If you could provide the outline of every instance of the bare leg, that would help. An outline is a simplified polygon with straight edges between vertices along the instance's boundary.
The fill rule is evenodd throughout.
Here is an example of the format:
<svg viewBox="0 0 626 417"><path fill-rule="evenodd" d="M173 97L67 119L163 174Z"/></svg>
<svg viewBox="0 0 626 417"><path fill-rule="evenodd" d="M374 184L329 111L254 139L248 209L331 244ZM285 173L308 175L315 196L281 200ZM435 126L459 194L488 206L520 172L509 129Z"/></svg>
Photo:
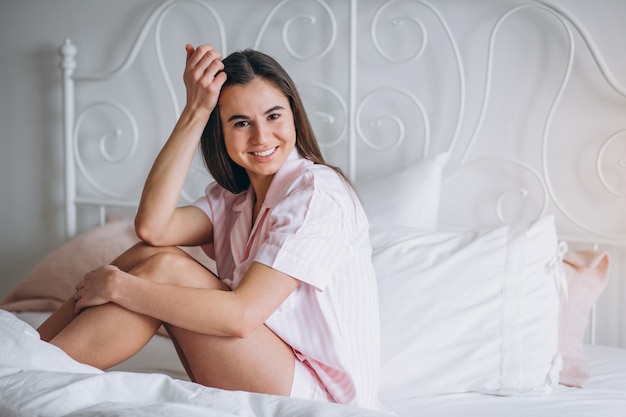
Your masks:
<svg viewBox="0 0 626 417"><path fill-rule="evenodd" d="M150 340L161 324L159 320L128 310L113 303L86 309L78 315L57 334L50 339L50 343L59 347L76 360L102 369L106 369L124 361L139 351ZM130 269L129 273L139 277L157 276L158 272L154 270L153 263L149 258ZM63 307L67 307L73 303L67 303Z"/></svg>
<svg viewBox="0 0 626 417"><path fill-rule="evenodd" d="M74 312L75 303L73 299L68 299L64 304L41 324L37 330L39 332L41 339L48 342L59 333L70 323L74 320L76 316Z"/></svg>
<svg viewBox="0 0 626 417"><path fill-rule="evenodd" d="M137 353L151 338L160 326L160 322L150 317L143 316L110 303L85 310L49 342L59 347L78 362L85 363L101 369L107 369L122 362Z"/></svg>
<svg viewBox="0 0 626 417"><path fill-rule="evenodd" d="M174 341L178 352L191 380L209 386L225 389L267 393L287 396L290 392L293 379L295 360L292 348L264 325L245 338L211 336L164 324ZM161 253L151 258L156 271L161 273L160 281L174 284L222 290L229 290L226 286L201 265L189 258L169 253ZM184 276L193 277L193 282L187 282Z"/></svg>
<svg viewBox="0 0 626 417"><path fill-rule="evenodd" d="M178 328L170 330L179 345L185 361L191 370L190 377L193 381L208 386L231 390L240 390L288 396L292 385L295 361L292 349L265 326L261 326L252 334L245 339L237 338L229 338L205 335Z"/></svg>
<svg viewBox="0 0 626 417"><path fill-rule="evenodd" d="M204 335L173 326L165 325L172 336L179 355L191 379L202 384L219 388L288 395L292 384L295 363L292 349L264 325L246 339ZM80 361L105 369L118 363L133 355L146 344L162 323L154 319L124 309L114 304L108 304L86 310L72 320L51 341ZM140 263L131 268L129 272L143 278L171 284L222 290L229 290L213 274L183 252L173 248L158 252L146 246L135 249L136 253L129 251L115 261L126 268L138 258L144 258ZM142 252L150 253L147 257L136 255ZM59 322L63 317L63 312L58 312Z"/></svg>
<svg viewBox="0 0 626 417"><path fill-rule="evenodd" d="M42 340L49 341L64 329L77 317L74 313L75 302L71 297L37 329ZM162 248L152 247L140 242L129 249L111 263L124 271L128 272L132 269L151 256L162 251L176 251L176 248Z"/></svg>

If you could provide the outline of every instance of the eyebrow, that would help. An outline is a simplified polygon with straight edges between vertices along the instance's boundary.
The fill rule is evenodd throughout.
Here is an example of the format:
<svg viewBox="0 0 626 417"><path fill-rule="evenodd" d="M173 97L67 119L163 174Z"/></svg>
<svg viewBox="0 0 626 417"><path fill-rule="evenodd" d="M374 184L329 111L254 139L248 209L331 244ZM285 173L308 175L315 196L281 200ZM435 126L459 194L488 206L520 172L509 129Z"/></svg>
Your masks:
<svg viewBox="0 0 626 417"><path fill-rule="evenodd" d="M244 115L238 115L236 114L231 116L228 120L228 122L230 122L234 120L245 120L249 119L249 117ZM264 112L265 116L276 111L285 109L282 106L278 105L276 105Z"/></svg>

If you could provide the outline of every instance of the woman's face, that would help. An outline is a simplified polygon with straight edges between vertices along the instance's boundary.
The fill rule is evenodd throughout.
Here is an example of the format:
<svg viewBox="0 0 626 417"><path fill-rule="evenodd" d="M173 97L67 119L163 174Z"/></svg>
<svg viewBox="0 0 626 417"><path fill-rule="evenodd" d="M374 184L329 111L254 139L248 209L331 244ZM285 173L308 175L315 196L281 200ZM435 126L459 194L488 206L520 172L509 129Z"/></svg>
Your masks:
<svg viewBox="0 0 626 417"><path fill-rule="evenodd" d="M219 104L220 116L227 153L234 162L245 169L253 185L258 181L272 180L273 176L283 164L295 146L296 136L294 120L288 98L271 82L259 77L247 85L234 84L223 89L220 95Z"/></svg>

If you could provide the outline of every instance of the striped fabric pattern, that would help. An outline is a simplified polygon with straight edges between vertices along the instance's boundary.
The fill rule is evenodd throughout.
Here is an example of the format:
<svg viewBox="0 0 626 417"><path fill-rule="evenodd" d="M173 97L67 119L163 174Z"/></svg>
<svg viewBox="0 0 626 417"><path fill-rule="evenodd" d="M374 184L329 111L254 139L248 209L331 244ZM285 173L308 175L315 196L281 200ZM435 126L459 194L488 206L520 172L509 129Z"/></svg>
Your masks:
<svg viewBox="0 0 626 417"><path fill-rule="evenodd" d="M214 224L214 244L205 246L206 253L215 259L220 278L233 289L237 286L252 262L259 262L296 278L302 283L267 320L266 325L292 347L297 358L311 368L336 402L371 408L381 408L378 393L380 343L377 288L371 257L367 219L355 193L332 169L302 159L295 150L274 178L255 224L251 222L254 194L252 190L235 195L214 184L207 187L206 197L194 203L206 212Z"/></svg>

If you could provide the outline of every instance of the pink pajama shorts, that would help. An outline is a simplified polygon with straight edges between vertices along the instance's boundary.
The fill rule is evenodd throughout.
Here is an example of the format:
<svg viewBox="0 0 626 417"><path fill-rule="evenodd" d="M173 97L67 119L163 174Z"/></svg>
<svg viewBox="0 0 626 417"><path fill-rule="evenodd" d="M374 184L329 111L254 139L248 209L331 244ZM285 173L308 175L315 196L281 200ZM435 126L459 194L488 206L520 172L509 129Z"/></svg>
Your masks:
<svg viewBox="0 0 626 417"><path fill-rule="evenodd" d="M325 388L321 383L312 370L295 357L295 367L293 380L290 395L291 397L309 400L330 402L334 402Z"/></svg>

